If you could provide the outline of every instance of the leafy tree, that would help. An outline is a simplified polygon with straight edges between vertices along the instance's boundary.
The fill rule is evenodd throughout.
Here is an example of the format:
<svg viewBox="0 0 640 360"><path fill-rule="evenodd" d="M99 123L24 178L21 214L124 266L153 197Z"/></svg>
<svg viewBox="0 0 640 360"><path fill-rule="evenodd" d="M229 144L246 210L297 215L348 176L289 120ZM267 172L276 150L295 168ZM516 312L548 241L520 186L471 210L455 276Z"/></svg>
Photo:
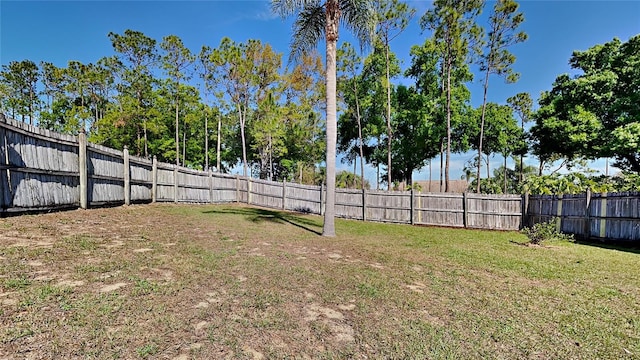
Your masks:
<svg viewBox="0 0 640 360"><path fill-rule="evenodd" d="M435 0L433 8L428 10L423 16L420 21L422 29L428 29L434 32L434 48L439 54L444 81L443 87L446 98L445 110L447 135L446 140L445 192L449 192L449 171L451 148L452 93L456 85L455 80L461 79L455 76L456 72L467 68L469 61L469 50L479 35L479 30L474 20L481 11L482 0Z"/></svg>
<svg viewBox="0 0 640 360"><path fill-rule="evenodd" d="M167 73L173 80L174 88L175 114L175 136L176 156L175 161L176 165L180 165L179 152L180 154L179 127L179 112L180 98L178 98L181 81L186 81L190 79L191 75L188 70L195 60L195 57L188 48L185 47L181 39L178 36L172 35L164 37L160 47L164 52L162 59L162 66ZM186 160L183 155L183 164Z"/></svg>
<svg viewBox="0 0 640 360"><path fill-rule="evenodd" d="M441 130L435 122L435 116L436 110L432 105L429 98L419 93L412 87L399 86L394 95L397 108L394 127L397 133L393 140L393 157L395 162L393 179L412 185L412 175L413 171L424 167L429 159L437 155L442 134Z"/></svg>
<svg viewBox="0 0 640 360"><path fill-rule="evenodd" d="M540 107L534 116L536 123L531 130L534 141L534 152L544 163L556 157L562 157L570 161L582 157L589 159L604 157L615 157L617 167L634 172L640 172L640 96L638 90L640 86L640 35L635 35L623 44L618 38L604 44L597 45L585 51L575 51L570 59L570 66L582 72L572 77L564 74L557 77L551 90L542 94L539 100Z"/></svg>
<svg viewBox="0 0 640 360"><path fill-rule="evenodd" d="M140 32L128 29L122 35L110 32L108 36L116 53L115 57L107 61L109 66L117 76L119 80L117 87L119 94L119 113L112 113L103 123L106 127L110 123L119 127L126 132L129 128L135 132L136 141L132 144L130 140L128 145L133 145L138 155L143 154L145 158L149 156L148 146L149 112L153 95L152 90L154 79L152 73L152 67L156 64L158 57L156 49L156 41ZM120 142L119 138L104 139L111 143ZM131 136L127 133L126 137Z"/></svg>
<svg viewBox="0 0 640 360"><path fill-rule="evenodd" d="M241 137L242 160L243 166L243 175L247 177L248 171L246 144L246 138L245 134L248 115L255 83L254 76L254 68L255 64L247 52L249 44L242 43L238 44L228 38L223 38L218 48L214 49L211 53L211 61L215 66L215 72L213 76L217 80L221 90L225 92L229 98L237 115Z"/></svg>
<svg viewBox="0 0 640 360"><path fill-rule="evenodd" d="M482 151L483 156L479 157L487 166L487 178L490 178L490 158L493 153L501 153L505 159L505 168L506 166L506 158L512 154L517 149L520 144L521 134L521 130L513 116L513 111L509 106L488 102L485 107L485 128L484 135L487 141ZM475 110L475 123L480 124L482 113L482 108ZM478 138L482 132L479 127L476 127L475 144L479 144ZM476 178L479 178L476 174Z"/></svg>
<svg viewBox="0 0 640 360"><path fill-rule="evenodd" d="M275 52L268 43L263 45L259 42L251 42L247 56L253 60L255 71L255 92L254 97L255 107L250 132L252 140L251 146L257 153L260 166L259 176L270 180L274 179L274 159L286 153L284 141L285 132L284 125L280 120L281 111L277 105L283 92L280 85L281 79L279 72L282 63L281 59L282 54Z"/></svg>
<svg viewBox="0 0 640 360"><path fill-rule="evenodd" d="M489 18L489 32L484 54L479 58L480 70L485 72L485 76L483 84L483 101L481 117L479 142L478 149L478 156L482 156L483 150L484 131L485 123L485 113L487 101L487 93L489 82L489 75L493 74L504 77L509 84L518 80L518 75L512 71L511 65L515 62L515 57L507 48L513 45L526 40L528 36L522 31L516 33L516 29L524 21L524 17L522 13L517 12L519 6L517 2L513 0L497 0L494 5L493 10ZM478 162L477 177L480 178L481 162ZM478 182L476 192L480 193L480 182Z"/></svg>
<svg viewBox="0 0 640 360"><path fill-rule="evenodd" d="M325 106L325 84L324 72L321 57L315 52L310 52L302 55L291 71L285 73L283 77L284 96L285 98L281 116L286 128L285 145L287 150L286 156L280 160L278 172L283 179L297 179L301 183L313 184L316 175L315 168L317 163L321 162L324 154L325 147L324 127L320 113Z"/></svg>
<svg viewBox="0 0 640 360"><path fill-rule="evenodd" d="M469 105L470 93L465 83L471 80L472 76L467 65L456 68L450 75L450 92L448 98L445 89L447 81L444 71L444 64L442 60L442 54L435 39L428 38L422 46L414 45L411 50L411 65L404 74L415 79L416 83L416 91L426 99L426 105L430 110L430 124L433 137L439 137L439 142L435 146L439 148L440 158L440 191L445 190L444 172L444 154L447 141L447 99L449 99L450 114L449 119L449 132L451 139L451 152L467 152L471 146L471 142L476 140L477 124L469 120L473 111Z"/></svg>
<svg viewBox="0 0 640 360"><path fill-rule="evenodd" d="M2 71L0 71L0 80L9 96L5 105L12 111L12 118L16 119L16 115L20 115L24 123L27 115L29 118L29 123L33 126L35 109L39 101L36 88L39 77L39 70L37 64L30 60L24 60L20 61L12 61L7 65L2 65Z"/></svg>
<svg viewBox="0 0 640 360"><path fill-rule="evenodd" d="M336 188L363 189L369 189L370 185L368 181L357 175L351 172L347 171L341 171L336 174Z"/></svg>
<svg viewBox="0 0 640 360"><path fill-rule="evenodd" d="M337 131L336 71L336 58L338 34L340 24L350 28L361 42L367 43L371 35L373 28L371 20L375 19L373 8L368 0L328 0L321 2L314 0L272 0L272 8L284 18L296 14L298 18L294 24L293 39L291 46L293 59L299 59L301 54L311 50L324 35L326 42L326 141L327 194L325 215L323 229L323 236L335 236L335 170Z"/></svg>
<svg viewBox="0 0 640 360"><path fill-rule="evenodd" d="M375 154L378 158L375 159L376 163L387 163L387 183L393 183L394 179L390 178L389 174L392 169L389 162L392 156L391 145L393 142L393 121L388 105L387 99L389 91L394 92L393 85L387 83L387 76L396 77L400 72L399 61L394 53L386 53L384 44L379 38L374 41L374 48L372 53L366 58L362 76L367 94L367 106L365 110L365 115L367 126L380 137L384 137L384 143L378 141ZM391 185L387 187L391 190Z"/></svg>
<svg viewBox="0 0 640 360"><path fill-rule="evenodd" d="M348 135L348 129L354 129L351 125L351 120L354 118L357 126L357 143L360 159L360 177L364 179L364 145L361 106L362 98L362 90L358 88L362 80L360 75L362 60L356 53L352 46L348 43L344 43L337 53L338 69L343 75L338 78L338 88L347 107L340 117L339 126L339 147L345 149L348 145L345 143L350 141L354 136Z"/></svg>
<svg viewBox="0 0 640 360"><path fill-rule="evenodd" d="M523 125L531 120L533 102L529 93L519 93L514 96L508 98L507 102L520 118L521 120L521 129L523 136L521 148L516 150L515 154L520 155L520 163L524 163L524 155L526 155L528 151L528 146L526 140L526 135L524 127ZM522 183L524 179L524 173L521 171L519 175L519 182Z"/></svg>
<svg viewBox="0 0 640 360"><path fill-rule="evenodd" d="M377 29L376 34L384 49L385 61L385 70L384 85L386 89L386 110L387 140L387 182L390 186L392 182L392 154L393 132L391 116L392 108L391 104L392 100L392 88L391 84L392 70L392 59L390 55L390 42L393 40L405 30L415 13L415 10L399 0L376 0L377 18ZM395 74L399 74L398 70Z"/></svg>

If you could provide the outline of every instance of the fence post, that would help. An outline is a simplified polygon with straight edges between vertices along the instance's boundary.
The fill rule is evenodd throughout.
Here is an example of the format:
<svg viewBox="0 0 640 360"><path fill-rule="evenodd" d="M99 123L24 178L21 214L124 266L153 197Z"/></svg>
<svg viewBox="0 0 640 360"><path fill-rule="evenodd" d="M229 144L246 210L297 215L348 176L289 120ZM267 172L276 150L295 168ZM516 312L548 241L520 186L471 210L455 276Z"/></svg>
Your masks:
<svg viewBox="0 0 640 360"><path fill-rule="evenodd" d="M602 193L601 196L600 227L599 237L603 240L606 236L606 227L607 205L607 193Z"/></svg>
<svg viewBox="0 0 640 360"><path fill-rule="evenodd" d="M86 133L83 127L80 131L78 136L79 150L79 175L80 207L83 209L87 209L88 203L88 187L87 164L87 142Z"/></svg>
<svg viewBox="0 0 640 360"><path fill-rule="evenodd" d="M421 190L419 190L418 195L418 207L417 205L418 211L418 223L422 223L422 210L421 212L422 205L422 201ZM429 186L431 186L430 184Z"/></svg>
<svg viewBox="0 0 640 360"><path fill-rule="evenodd" d="M130 163L128 146L126 144L123 149L123 157L124 179L124 201L125 205L130 205L131 197L131 184Z"/></svg>
<svg viewBox="0 0 640 360"><path fill-rule="evenodd" d="M239 203L240 201L240 188L239 190L240 184L239 175L236 174L236 203Z"/></svg>
<svg viewBox="0 0 640 360"><path fill-rule="evenodd" d="M250 177L247 177L247 204L251 204L251 188L252 182Z"/></svg>
<svg viewBox="0 0 640 360"><path fill-rule="evenodd" d="M556 216L557 216L556 225L556 230L557 232L561 232L562 228L562 213L563 195L561 194L559 195L558 196L558 200Z"/></svg>
<svg viewBox="0 0 640 360"><path fill-rule="evenodd" d="M522 201L522 212L521 225L521 229L529 225L528 214L529 196L529 192L527 191L523 194Z"/></svg>
<svg viewBox="0 0 640 360"><path fill-rule="evenodd" d="M213 177L211 169L208 167L209 186L209 202L212 203L214 202L213 197Z"/></svg>
<svg viewBox="0 0 640 360"><path fill-rule="evenodd" d="M282 209L285 210L286 210L286 180L283 179L282 184Z"/></svg>
<svg viewBox="0 0 640 360"><path fill-rule="evenodd" d="M321 184L320 193L320 214L321 216L324 215L324 195L323 197L324 189L324 183Z"/></svg>
<svg viewBox="0 0 640 360"><path fill-rule="evenodd" d="M177 203L178 201L178 165L174 165L174 203Z"/></svg>
<svg viewBox="0 0 640 360"><path fill-rule="evenodd" d="M152 162L152 189L151 193L152 199L151 198L152 202L153 203L157 202L157 183L158 167L157 158L154 154Z"/></svg>
<svg viewBox="0 0 640 360"><path fill-rule="evenodd" d="M414 225L414 187L412 186L410 194L410 224L413 225Z"/></svg>
<svg viewBox="0 0 640 360"><path fill-rule="evenodd" d="M590 188L586 188L586 196L585 201L586 199L585 208L585 222L583 232L583 236L585 240L589 239L591 235L590 216L591 195L591 191Z"/></svg>
<svg viewBox="0 0 640 360"><path fill-rule="evenodd" d="M468 227L468 218L467 199L467 193L466 191L462 193L463 197L463 227L466 228Z"/></svg>
<svg viewBox="0 0 640 360"><path fill-rule="evenodd" d="M363 185L362 194L362 206L363 210L362 214L363 218L363 221L366 221L366 189Z"/></svg>

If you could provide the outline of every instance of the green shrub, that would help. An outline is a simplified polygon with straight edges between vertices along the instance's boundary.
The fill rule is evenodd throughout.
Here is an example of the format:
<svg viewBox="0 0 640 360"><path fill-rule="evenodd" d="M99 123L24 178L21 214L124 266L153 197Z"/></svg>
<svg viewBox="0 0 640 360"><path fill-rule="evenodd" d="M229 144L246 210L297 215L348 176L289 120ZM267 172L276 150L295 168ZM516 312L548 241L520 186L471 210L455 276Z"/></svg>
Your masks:
<svg viewBox="0 0 640 360"><path fill-rule="evenodd" d="M554 218L546 222L537 223L530 227L526 227L520 231L529 238L529 242L533 244L541 244L546 241L553 240L564 240L573 241L573 235L569 234L565 234L557 230L556 225L556 219Z"/></svg>

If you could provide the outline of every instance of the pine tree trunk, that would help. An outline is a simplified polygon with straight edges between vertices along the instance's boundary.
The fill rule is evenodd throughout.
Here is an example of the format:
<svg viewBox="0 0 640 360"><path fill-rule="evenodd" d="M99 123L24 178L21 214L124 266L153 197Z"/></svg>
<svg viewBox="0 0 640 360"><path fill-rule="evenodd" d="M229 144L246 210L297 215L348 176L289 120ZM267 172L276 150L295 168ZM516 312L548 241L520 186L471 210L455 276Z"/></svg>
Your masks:
<svg viewBox="0 0 640 360"><path fill-rule="evenodd" d="M209 170L209 163L208 144L208 139L209 141L208 132L208 119L207 114L205 109L205 136L204 134L205 139L204 144L205 142L205 165L204 170L207 171Z"/></svg>
<svg viewBox="0 0 640 360"><path fill-rule="evenodd" d="M484 132L485 117L487 97L488 82L490 70L488 66L485 76L483 102L481 113L481 123L479 140L478 153L478 158L481 159L482 157L483 140ZM477 170L477 185L476 192L480 194L480 181L481 161L478 161ZM488 157L487 160L488 163Z"/></svg>
<svg viewBox="0 0 640 360"><path fill-rule="evenodd" d="M392 179L392 156L391 152L392 146L392 139L391 114L391 90L390 81L389 58L389 46L387 40L385 49L386 61L386 79L387 101L386 117L387 123L387 131L388 141L387 152L388 150L387 159L387 168L388 174L387 178L388 186L388 191L392 190L391 189Z"/></svg>
<svg viewBox="0 0 640 360"><path fill-rule="evenodd" d="M216 168L217 172L221 172L220 165L221 167L221 118L221 114L218 114L217 138L217 153L216 155L217 159Z"/></svg>

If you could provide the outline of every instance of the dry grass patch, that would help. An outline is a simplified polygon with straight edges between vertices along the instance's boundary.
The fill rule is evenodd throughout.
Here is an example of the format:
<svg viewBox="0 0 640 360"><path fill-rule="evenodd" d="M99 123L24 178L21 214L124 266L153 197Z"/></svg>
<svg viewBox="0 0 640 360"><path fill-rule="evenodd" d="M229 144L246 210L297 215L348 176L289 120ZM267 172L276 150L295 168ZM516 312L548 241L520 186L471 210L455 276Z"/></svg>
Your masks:
<svg viewBox="0 0 640 360"><path fill-rule="evenodd" d="M0 220L0 358L157 358L170 359L225 358L255 359L424 358L640 358L640 285L637 253L562 242L551 243L552 248L518 246L511 241L526 242L522 234L373 224L338 220L338 237L330 239L319 237L322 218L241 206L148 205L12 217Z"/></svg>

